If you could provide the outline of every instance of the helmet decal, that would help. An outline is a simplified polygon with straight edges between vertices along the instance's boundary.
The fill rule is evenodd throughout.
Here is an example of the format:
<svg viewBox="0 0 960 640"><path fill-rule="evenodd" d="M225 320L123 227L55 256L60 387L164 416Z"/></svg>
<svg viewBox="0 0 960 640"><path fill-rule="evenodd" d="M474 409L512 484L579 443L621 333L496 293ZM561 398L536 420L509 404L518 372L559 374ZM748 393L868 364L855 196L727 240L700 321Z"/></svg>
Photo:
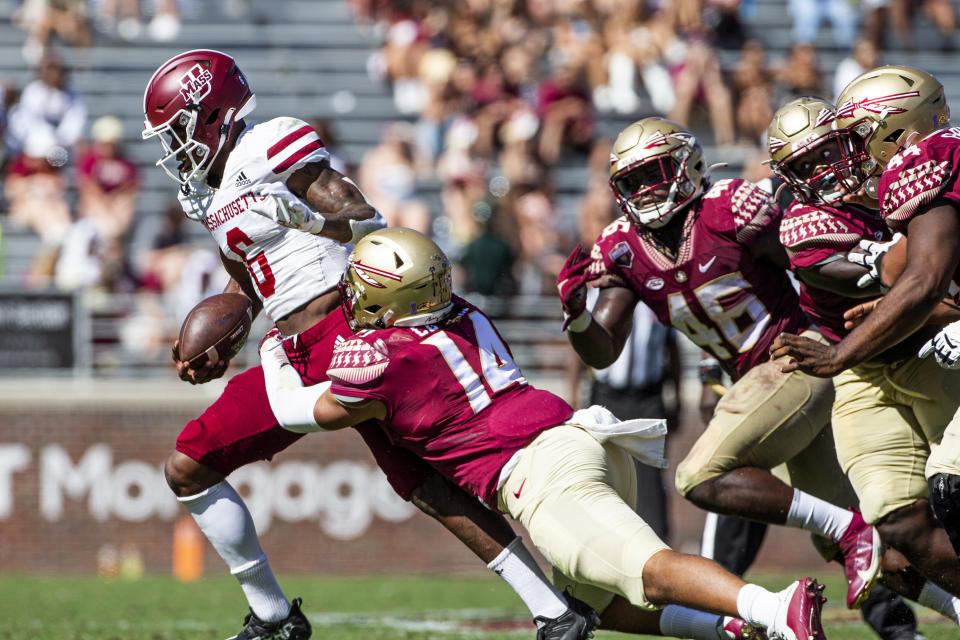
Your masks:
<svg viewBox="0 0 960 640"><path fill-rule="evenodd" d="M814 127L819 127L826 124L830 122L836 118L836 111L832 109L828 108L822 108L818 114L815 122Z"/></svg>
<svg viewBox="0 0 960 640"><path fill-rule="evenodd" d="M880 114L885 112L888 114L896 114L905 113L907 109L895 106L880 106L892 101L914 97L919 97L920 93L917 91L910 91L901 93L881 96L859 100L853 99L848 100L838 107L836 114L837 118L852 118L857 108L861 108L871 113Z"/></svg>
<svg viewBox="0 0 960 640"><path fill-rule="evenodd" d="M642 148L647 149L653 148L667 144L667 137L661 131L655 131L643 141Z"/></svg>
<svg viewBox="0 0 960 640"><path fill-rule="evenodd" d="M386 288L385 285L373 279L371 274L400 282L403 280L403 276L398 274L391 273L368 265L364 265L358 261L350 261L350 266L361 280L370 285L377 288Z"/></svg>
<svg viewBox="0 0 960 640"><path fill-rule="evenodd" d="M768 147L770 152L773 153L780 150L788 144L788 142L777 137L769 136L768 139Z"/></svg>
<svg viewBox="0 0 960 640"><path fill-rule="evenodd" d="M199 63L196 63L188 72L181 76L179 81L181 86L180 93L188 104L197 104L211 92L213 76L210 71Z"/></svg>

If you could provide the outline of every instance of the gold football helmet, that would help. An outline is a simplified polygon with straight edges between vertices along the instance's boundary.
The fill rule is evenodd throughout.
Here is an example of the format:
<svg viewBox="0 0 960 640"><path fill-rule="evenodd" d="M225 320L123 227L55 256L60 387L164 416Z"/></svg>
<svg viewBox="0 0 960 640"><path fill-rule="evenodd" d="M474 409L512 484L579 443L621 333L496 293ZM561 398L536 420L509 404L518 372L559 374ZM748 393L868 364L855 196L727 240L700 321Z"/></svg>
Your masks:
<svg viewBox="0 0 960 640"><path fill-rule="evenodd" d="M440 248L423 234L408 228L394 227L377 230L363 237L355 246L348 259L348 266L340 282L341 303L352 329L382 329L393 326L409 327L436 323L452 309L451 264Z"/></svg>
<svg viewBox="0 0 960 640"><path fill-rule="evenodd" d="M654 229L666 225L675 214L700 193L706 166L701 146L692 133L675 123L659 117L648 117L633 123L620 132L613 144L610 160L610 184L621 210L637 225Z"/></svg>
<svg viewBox="0 0 960 640"><path fill-rule="evenodd" d="M848 84L837 99L836 128L849 130L854 151L866 177L879 175L892 157L902 149L909 135L916 132L924 136L947 125L951 116L942 84L930 74L915 68L889 64L863 73Z"/></svg>
<svg viewBox="0 0 960 640"><path fill-rule="evenodd" d="M853 175L859 168L851 157L848 131L834 129L835 112L834 106L825 100L813 97L800 97L789 102L777 110L769 127L767 141L772 170L785 180L796 198L803 203L819 203L828 204L841 199L844 193L855 191L861 182Z"/></svg>

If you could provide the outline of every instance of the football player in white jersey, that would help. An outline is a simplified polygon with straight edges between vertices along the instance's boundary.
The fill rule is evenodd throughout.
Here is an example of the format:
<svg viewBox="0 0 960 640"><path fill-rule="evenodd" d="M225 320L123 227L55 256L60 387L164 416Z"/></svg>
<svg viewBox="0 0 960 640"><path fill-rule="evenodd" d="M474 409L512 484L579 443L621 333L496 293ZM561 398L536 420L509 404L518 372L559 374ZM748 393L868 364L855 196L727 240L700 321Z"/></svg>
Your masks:
<svg viewBox="0 0 960 640"><path fill-rule="evenodd" d="M218 51L196 50L180 54L161 65L149 81L144 95L145 139L157 138L165 151L157 164L178 184L185 215L204 224L219 245L222 261L232 279L226 290L244 294L274 321L300 374L313 383L323 381L336 338L351 334L339 308L337 283L346 266L347 244L386 224L351 181L330 167L328 154L313 128L299 119L283 117L252 125L243 120L255 108L255 96L233 58ZM301 640L310 637L311 629L297 599L291 604L279 587L261 547L247 507L225 477L243 464L269 458L302 436L280 428L270 408L260 366L233 376L222 394L201 416L186 425L164 467L167 482L239 581L251 608L237 639L274 638ZM582 640L596 623L592 610L573 611L562 594L548 582L508 523L424 466L395 453L377 428L359 430L396 490L453 532L516 590L536 618L540 640ZM179 358L176 342L172 350L180 378L195 385L222 376L228 363L210 361L195 370Z"/></svg>

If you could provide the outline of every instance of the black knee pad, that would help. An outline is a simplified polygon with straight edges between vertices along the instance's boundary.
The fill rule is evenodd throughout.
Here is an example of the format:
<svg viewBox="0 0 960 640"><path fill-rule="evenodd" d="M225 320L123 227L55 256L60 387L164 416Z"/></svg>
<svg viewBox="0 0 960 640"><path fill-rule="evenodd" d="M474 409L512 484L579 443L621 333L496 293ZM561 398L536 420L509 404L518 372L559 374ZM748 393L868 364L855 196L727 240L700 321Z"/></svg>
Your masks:
<svg viewBox="0 0 960 640"><path fill-rule="evenodd" d="M931 498L931 504L937 518L944 527L957 554L960 555L960 476L951 474L940 473L933 476L928 480Z"/></svg>

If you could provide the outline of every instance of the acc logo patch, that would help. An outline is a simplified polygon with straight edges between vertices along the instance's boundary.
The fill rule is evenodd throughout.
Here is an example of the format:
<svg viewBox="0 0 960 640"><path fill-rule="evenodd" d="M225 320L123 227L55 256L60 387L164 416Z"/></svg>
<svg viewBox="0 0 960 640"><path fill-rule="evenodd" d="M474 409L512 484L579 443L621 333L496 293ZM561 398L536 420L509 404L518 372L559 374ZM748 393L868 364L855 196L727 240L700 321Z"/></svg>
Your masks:
<svg viewBox="0 0 960 640"><path fill-rule="evenodd" d="M633 249L624 241L623 241L616 244L609 253L609 258L614 264L627 269L631 268L634 257Z"/></svg>
<svg viewBox="0 0 960 640"><path fill-rule="evenodd" d="M661 277L655 277L648 280L645 284L647 288L655 291L664 288L665 282Z"/></svg>

